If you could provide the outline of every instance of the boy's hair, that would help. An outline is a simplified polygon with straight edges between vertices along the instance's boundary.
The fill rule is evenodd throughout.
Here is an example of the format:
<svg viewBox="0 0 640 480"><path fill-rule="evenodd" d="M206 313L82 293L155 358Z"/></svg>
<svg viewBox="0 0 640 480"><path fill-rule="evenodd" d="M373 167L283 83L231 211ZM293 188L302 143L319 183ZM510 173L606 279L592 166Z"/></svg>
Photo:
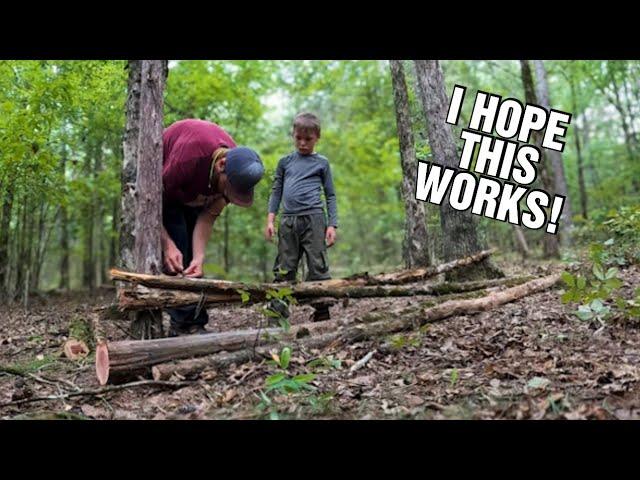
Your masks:
<svg viewBox="0 0 640 480"><path fill-rule="evenodd" d="M294 118L293 125L293 134L297 130L304 132L304 133L311 132L315 133L319 138L321 133L321 126L319 118L315 114L308 112L304 112L299 114Z"/></svg>

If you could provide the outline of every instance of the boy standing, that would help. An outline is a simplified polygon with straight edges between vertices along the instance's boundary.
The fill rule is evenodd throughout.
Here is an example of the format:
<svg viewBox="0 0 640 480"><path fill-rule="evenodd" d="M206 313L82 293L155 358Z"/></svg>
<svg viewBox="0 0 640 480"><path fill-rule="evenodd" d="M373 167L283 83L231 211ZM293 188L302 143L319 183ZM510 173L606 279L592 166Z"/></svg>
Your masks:
<svg viewBox="0 0 640 480"><path fill-rule="evenodd" d="M315 152L314 148L320 138L321 128L318 117L310 113L301 113L295 117L293 124L293 137L296 150L279 161L276 171L270 199L265 236L267 240L271 240L275 233L274 221L282 199L283 207L278 233L278 253L274 266L275 281L295 281L299 262L302 254L306 254L308 269L307 281L314 281L330 279L329 268L326 249L335 243L338 223L336 197L330 167L327 158ZM324 191L328 216L327 222L321 197L322 189Z"/></svg>

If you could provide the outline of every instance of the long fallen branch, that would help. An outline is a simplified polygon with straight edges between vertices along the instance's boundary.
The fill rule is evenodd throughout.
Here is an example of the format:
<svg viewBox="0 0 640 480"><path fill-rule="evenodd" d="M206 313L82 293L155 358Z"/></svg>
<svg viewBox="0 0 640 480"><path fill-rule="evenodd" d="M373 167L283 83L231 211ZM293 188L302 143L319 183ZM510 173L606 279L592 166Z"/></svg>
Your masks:
<svg viewBox="0 0 640 480"><path fill-rule="evenodd" d="M413 307L394 312L380 312L360 317L358 323L346 324L333 331L317 337L309 337L293 341L281 341L276 344L258 348L255 353L250 349L158 365L152 367L153 379L170 379L175 373L184 377L192 376L207 368L218 369L224 368L232 364L240 364L259 357L267 357L272 349L287 346L321 349L334 344L350 343L360 340L394 333L458 315L485 311L547 289L556 284L560 278L559 273L530 281L521 285L495 292L480 298L451 300L431 306L417 308Z"/></svg>
<svg viewBox="0 0 640 480"><path fill-rule="evenodd" d="M294 286L292 295L302 303L321 297L342 298L371 298L400 297L422 295L439 295L465 292L505 285L510 286L522 283L533 278L532 276L522 276L510 278L465 282L447 282L430 285L389 285L330 287L319 287L298 289ZM181 290L171 290L143 287L120 290L119 305L122 310L136 310L154 308L165 308L189 305L198 303L202 300L204 305L240 302L241 298L240 294L234 293L225 294L204 292L198 293ZM261 297L253 297L252 302Z"/></svg>
<svg viewBox="0 0 640 480"><path fill-rule="evenodd" d="M0 407L43 401L61 400L78 396L96 396L111 392L118 391L130 388L145 386L155 386L175 388L181 388L195 384L191 381L181 382L173 382L150 380L142 380L123 384L110 386L97 389L84 390L58 395L54 395L38 397L34 397L7 402L0 405Z"/></svg>
<svg viewBox="0 0 640 480"><path fill-rule="evenodd" d="M356 321L373 321L377 318L376 314L368 314L354 319L338 318L320 322L311 322L293 325L286 334L279 328L251 329L209 334L140 341L136 340L129 340L114 342L98 342L96 350L96 374L101 384L105 384L109 381L119 382L136 375L147 375L151 366L161 363L193 357L208 355L224 351L228 352L249 348L253 349L260 345L276 343L281 340L289 342L311 335L315 336L337 331L342 327ZM430 306L456 298L464 298L485 294L484 290L435 297L423 303Z"/></svg>
<svg viewBox="0 0 640 480"><path fill-rule="evenodd" d="M255 302L264 301L269 290L276 290L285 287L291 288L293 296L297 298L332 296L327 294L336 290L377 285L396 285L419 282L457 268L463 267L483 260L492 254L495 250L486 250L470 256L437 266L370 276L366 273L343 279L339 279L316 282L307 282L290 284L286 283L275 283L253 284L210 279L197 279L173 276L140 274L116 269L110 271L112 279L150 288L174 291L168 295L175 298L166 301L171 305L177 305L177 298L188 298L191 303L200 301L200 294L205 295L205 302L212 303L239 302L242 298L240 291L248 292L250 301ZM136 297L127 298L120 296L120 308L144 308L134 301ZM193 296L181 297L176 291L186 291L197 292L198 296L195 300ZM161 306L166 306L160 299Z"/></svg>

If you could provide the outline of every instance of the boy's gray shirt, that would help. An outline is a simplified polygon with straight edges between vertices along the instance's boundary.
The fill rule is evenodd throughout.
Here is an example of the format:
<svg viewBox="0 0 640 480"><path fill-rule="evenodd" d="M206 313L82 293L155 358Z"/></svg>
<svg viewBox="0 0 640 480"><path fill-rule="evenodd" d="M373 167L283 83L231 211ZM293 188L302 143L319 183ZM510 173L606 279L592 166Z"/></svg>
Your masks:
<svg viewBox="0 0 640 480"><path fill-rule="evenodd" d="M279 162L275 173L271 196L269 202L269 213L277 214L281 200L283 201L283 215L302 215L324 212L321 196L322 187L324 189L328 213L328 225L338 227L338 222L336 198L330 167L327 158L316 153L308 155L302 155L296 151L282 158Z"/></svg>

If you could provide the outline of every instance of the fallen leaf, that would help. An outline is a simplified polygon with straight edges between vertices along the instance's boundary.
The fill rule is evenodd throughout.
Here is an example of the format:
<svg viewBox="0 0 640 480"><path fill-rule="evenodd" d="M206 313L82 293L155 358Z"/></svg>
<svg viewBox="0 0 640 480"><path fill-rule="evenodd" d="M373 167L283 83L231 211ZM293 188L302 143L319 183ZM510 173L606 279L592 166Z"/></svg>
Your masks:
<svg viewBox="0 0 640 480"><path fill-rule="evenodd" d="M106 417L106 413L104 409L95 407L91 405L87 404L83 404L80 408L83 414L88 417L95 418Z"/></svg>
<svg viewBox="0 0 640 480"><path fill-rule="evenodd" d="M233 389L230 389L226 391L222 400L223 403L227 403L231 401L236 395L237 394L237 390Z"/></svg>
<svg viewBox="0 0 640 480"><path fill-rule="evenodd" d="M527 383L527 387L533 389L544 389L550 384L549 380L543 377L535 377Z"/></svg>
<svg viewBox="0 0 640 480"><path fill-rule="evenodd" d="M410 394L405 396L405 398L409 406L414 407L416 407L424 404L425 400L422 398L416 395L415 395Z"/></svg>

